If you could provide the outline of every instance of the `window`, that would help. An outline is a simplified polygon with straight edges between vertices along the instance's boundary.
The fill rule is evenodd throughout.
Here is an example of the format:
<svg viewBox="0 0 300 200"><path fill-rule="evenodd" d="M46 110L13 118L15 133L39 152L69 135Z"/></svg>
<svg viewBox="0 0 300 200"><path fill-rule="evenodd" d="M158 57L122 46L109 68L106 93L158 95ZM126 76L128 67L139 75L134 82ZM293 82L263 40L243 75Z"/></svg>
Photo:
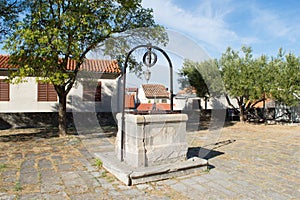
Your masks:
<svg viewBox="0 0 300 200"><path fill-rule="evenodd" d="M57 95L53 84L47 83L38 82L38 101L57 101Z"/></svg>
<svg viewBox="0 0 300 200"><path fill-rule="evenodd" d="M2 78L0 81L0 101L7 101L11 100L9 98L10 95L9 94L9 88L10 90L9 85L9 83L4 81Z"/></svg>
<svg viewBox="0 0 300 200"><path fill-rule="evenodd" d="M83 81L83 101L91 101L100 102L101 100L101 82L97 82L99 83L85 81L84 83Z"/></svg>

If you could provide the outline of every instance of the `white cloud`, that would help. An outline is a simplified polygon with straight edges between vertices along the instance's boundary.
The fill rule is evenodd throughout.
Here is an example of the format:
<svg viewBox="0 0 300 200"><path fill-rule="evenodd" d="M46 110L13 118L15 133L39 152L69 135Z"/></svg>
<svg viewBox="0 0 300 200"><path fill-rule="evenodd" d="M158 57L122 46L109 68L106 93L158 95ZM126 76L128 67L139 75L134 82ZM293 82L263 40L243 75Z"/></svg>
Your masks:
<svg viewBox="0 0 300 200"><path fill-rule="evenodd" d="M255 5L252 5L251 9L253 18L252 19L252 25L258 29L264 32L269 36L274 37L283 37L290 33L291 29L286 21L280 17L280 15L271 10L263 9L262 9Z"/></svg>
<svg viewBox="0 0 300 200"><path fill-rule="evenodd" d="M154 12L154 16L157 23L161 24L169 28L182 32L191 36L196 40L201 42L205 47L210 49L213 51L222 52L231 42L241 41L241 39L234 31L229 28L224 19L232 10L232 7L228 6L230 1L215 2L213 1L202 1L202 3L196 6L193 11L189 11L184 9L177 6L170 0L160 1L162 0L143 0L143 6L153 8Z"/></svg>
<svg viewBox="0 0 300 200"><path fill-rule="evenodd" d="M206 50L213 56L219 56L229 46L238 49L243 45L252 46L254 50L263 53L272 49L277 49L282 46L286 46L290 49L299 49L298 44L300 32L300 16L298 13L297 6L287 5L283 2L242 0L244 1L232 0L191 0L187 1L179 0L143 0L143 6L153 8L156 22L170 29L186 34L194 39Z"/></svg>
<svg viewBox="0 0 300 200"><path fill-rule="evenodd" d="M300 29L300 24L299 22L300 18L299 11L298 6L299 8L299 2L295 1L291 4L287 4L286 2L269 1L271 2L258 4L259 2L255 3L255 2L251 3L251 6L248 8L251 13L251 26L255 29L255 33L261 37L261 40L266 40L271 44L275 44L279 46L285 45L285 44L289 43L293 45L298 45L297 41L299 41ZM298 48L297 46L292 48Z"/></svg>

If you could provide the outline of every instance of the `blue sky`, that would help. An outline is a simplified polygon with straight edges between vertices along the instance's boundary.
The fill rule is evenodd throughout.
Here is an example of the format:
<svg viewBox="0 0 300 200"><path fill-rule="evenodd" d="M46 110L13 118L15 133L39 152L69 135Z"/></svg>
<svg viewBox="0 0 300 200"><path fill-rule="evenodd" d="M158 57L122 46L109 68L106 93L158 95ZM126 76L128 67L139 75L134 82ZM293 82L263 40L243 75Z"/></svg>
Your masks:
<svg viewBox="0 0 300 200"><path fill-rule="evenodd" d="M247 45L252 47L255 55L265 54L269 56L275 56L281 47L288 52L290 51L300 56L300 1L294 0L201 0L143 0L143 6L153 8L156 22L171 30L177 31L186 35L195 41L212 57L219 58L229 45L238 51L242 45ZM5 53L1 48L0 53Z"/></svg>
<svg viewBox="0 0 300 200"><path fill-rule="evenodd" d="M238 51L242 45L252 46L255 55L265 54L269 56L275 56L281 46L285 51L294 53L300 56L300 1L292 0L272 0L198 0L143 0L143 6L153 8L156 22L164 26L169 29L178 31L190 37L194 40L212 57L219 58L229 45Z"/></svg>

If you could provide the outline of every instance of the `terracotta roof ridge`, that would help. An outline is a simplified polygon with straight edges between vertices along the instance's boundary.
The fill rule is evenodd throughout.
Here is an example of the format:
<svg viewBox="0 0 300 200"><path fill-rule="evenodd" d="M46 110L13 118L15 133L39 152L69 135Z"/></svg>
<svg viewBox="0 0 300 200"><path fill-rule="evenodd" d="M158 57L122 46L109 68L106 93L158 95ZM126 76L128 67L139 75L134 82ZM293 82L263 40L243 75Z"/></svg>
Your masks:
<svg viewBox="0 0 300 200"><path fill-rule="evenodd" d="M104 59L106 60L98 59L90 59L86 58L82 63L80 69L80 70L84 70L102 73L110 73L117 74L121 73L121 71L118 65L118 64L117 60L113 59L112 60ZM0 54L0 69L10 69L14 67L10 64L8 64L10 55L6 55ZM67 70L75 70L76 64L77 62L74 60L70 58L68 58L67 66Z"/></svg>

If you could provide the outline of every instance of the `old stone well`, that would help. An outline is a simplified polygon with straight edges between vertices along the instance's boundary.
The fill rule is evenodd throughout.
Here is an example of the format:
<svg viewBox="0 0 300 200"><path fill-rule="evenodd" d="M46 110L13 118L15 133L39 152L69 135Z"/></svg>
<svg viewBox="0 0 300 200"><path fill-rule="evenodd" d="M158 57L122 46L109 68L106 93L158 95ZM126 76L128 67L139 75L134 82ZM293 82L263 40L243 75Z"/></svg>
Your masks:
<svg viewBox="0 0 300 200"><path fill-rule="evenodd" d="M115 152L108 153L100 155L103 162L103 167L116 176L120 180L127 185L133 185L147 182L160 180L205 170L207 169L208 161L197 157L187 159L188 147L186 129L186 123L188 119L187 115L173 109L173 80L171 60L163 50L158 47L149 44L145 45L140 45L134 48L128 53L122 73L123 79L123 107L122 112L117 114L118 128L115 144ZM168 60L170 68L170 110L158 111L153 110L147 112L129 111L125 109L125 104L126 72L127 62L131 53L138 48L148 48L143 58L144 64L149 68L155 64L157 58L155 53L152 50L154 49L161 52ZM150 73L148 70L146 74L150 79Z"/></svg>
<svg viewBox="0 0 300 200"><path fill-rule="evenodd" d="M178 113L170 114L165 113L161 114L140 114L126 114L125 121L125 132L126 134L124 144L123 155L125 163L136 168L141 167L147 167L170 163L177 161L185 161L188 148L186 137L186 127L187 115ZM122 124L121 114L117 115L119 131L118 130L115 147L118 159L121 160L121 151L122 153L121 144L121 122Z"/></svg>

